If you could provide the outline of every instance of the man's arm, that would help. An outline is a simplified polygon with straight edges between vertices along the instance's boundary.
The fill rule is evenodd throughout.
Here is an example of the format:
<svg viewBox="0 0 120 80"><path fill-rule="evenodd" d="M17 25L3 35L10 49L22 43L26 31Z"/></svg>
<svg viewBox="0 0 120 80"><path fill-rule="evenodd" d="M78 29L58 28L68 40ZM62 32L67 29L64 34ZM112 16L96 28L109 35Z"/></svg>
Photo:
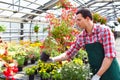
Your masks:
<svg viewBox="0 0 120 80"><path fill-rule="evenodd" d="M68 55L67 57L66 53L62 53L61 55L51 58L53 62L62 61L68 59Z"/></svg>
<svg viewBox="0 0 120 80"><path fill-rule="evenodd" d="M107 71L111 64L113 60L113 58L105 57L103 60L103 62L100 68L96 74L96 75L93 76L91 80L100 80L100 77ZM109 76L108 75L108 77L109 77Z"/></svg>
<svg viewBox="0 0 120 80"><path fill-rule="evenodd" d="M103 63L102 63L101 67L97 73L97 75L102 76L104 72L108 71L107 70L110 66L113 60L113 58L106 57L103 59Z"/></svg>

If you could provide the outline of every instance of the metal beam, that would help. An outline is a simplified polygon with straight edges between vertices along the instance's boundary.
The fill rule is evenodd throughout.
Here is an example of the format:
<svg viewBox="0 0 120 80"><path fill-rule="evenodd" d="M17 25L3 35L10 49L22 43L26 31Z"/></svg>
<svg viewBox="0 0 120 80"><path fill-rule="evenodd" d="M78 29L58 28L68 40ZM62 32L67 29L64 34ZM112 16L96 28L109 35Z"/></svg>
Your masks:
<svg viewBox="0 0 120 80"><path fill-rule="evenodd" d="M18 12L14 10L7 9L3 8L0 8L0 10L11 11L9 12L18 13L27 14L31 15L40 16L40 14L34 13L21 12L20 11ZM43 15L42 17L44 17Z"/></svg>
<svg viewBox="0 0 120 80"><path fill-rule="evenodd" d="M54 5L55 7L56 2L57 4L59 0L51 0L45 4L44 5L37 8L38 9L43 11L38 11L34 10L30 12L34 12L40 14L44 12L49 9L51 9ZM25 15L22 17L32 19L36 17L35 15Z"/></svg>
<svg viewBox="0 0 120 80"><path fill-rule="evenodd" d="M0 3L11 5L12 5L23 8L31 10L39 11L43 11L39 9L35 9L31 8L18 5L17 5L10 3L2 1L0 1Z"/></svg>
<svg viewBox="0 0 120 80"><path fill-rule="evenodd" d="M7 22L12 22L23 23L30 23L32 20L33 24L34 22L37 23L35 22L44 23L48 23L43 21L38 20L28 19L24 18L12 17L7 16L3 15L0 15L0 21ZM25 21L26 21L27 22L25 22Z"/></svg>

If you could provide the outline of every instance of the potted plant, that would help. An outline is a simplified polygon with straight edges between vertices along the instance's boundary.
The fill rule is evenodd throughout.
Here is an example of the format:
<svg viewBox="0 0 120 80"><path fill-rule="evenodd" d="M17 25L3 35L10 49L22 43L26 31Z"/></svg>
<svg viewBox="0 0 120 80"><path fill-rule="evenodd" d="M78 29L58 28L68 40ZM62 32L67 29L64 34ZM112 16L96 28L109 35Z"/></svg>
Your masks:
<svg viewBox="0 0 120 80"><path fill-rule="evenodd" d="M28 55L25 55L24 64L26 67L28 65L28 61L29 59Z"/></svg>
<svg viewBox="0 0 120 80"><path fill-rule="evenodd" d="M70 7L67 9L63 8L62 13L60 17L61 18L54 17L56 16L52 14L48 14L46 17L48 20L50 24L45 30L48 30L48 34L47 38L44 40L46 41L46 39L51 39L50 40L50 42L46 42L47 43L42 45L45 46L47 45L50 46L52 45L49 43L54 43L52 42L56 43L56 47L55 44L53 47L48 47L51 48L51 49L47 52L52 53L52 50L55 45L55 48L54 50L58 52L59 53L64 53L62 52L66 51L68 44L68 43L73 42L75 41L75 37L78 33L75 32L75 28L73 26L75 22L75 19L73 18L77 10L78 9ZM60 2L68 2L68 0L60 0Z"/></svg>
<svg viewBox="0 0 120 80"><path fill-rule="evenodd" d="M16 60L18 63L18 71L22 71L23 70L24 60L25 60L24 56L17 56Z"/></svg>
<svg viewBox="0 0 120 80"><path fill-rule="evenodd" d="M38 72L38 66L37 65L33 65L32 68L34 70L35 70L34 74L36 75Z"/></svg>
<svg viewBox="0 0 120 80"><path fill-rule="evenodd" d="M60 70L61 69L55 69L51 71L51 76L52 80L63 80L62 77Z"/></svg>
<svg viewBox="0 0 120 80"><path fill-rule="evenodd" d="M35 25L34 27L34 31L36 34L36 43L38 41L38 37L39 25Z"/></svg>
<svg viewBox="0 0 120 80"><path fill-rule="evenodd" d="M46 61L50 58L48 57L52 55L51 54L52 51L57 49L57 44L53 37L49 36L48 36L43 43L44 48L42 50L40 58L42 61Z"/></svg>
<svg viewBox="0 0 120 80"><path fill-rule="evenodd" d="M73 61L66 63L63 65L61 70L62 78L65 80L87 80L89 73L89 67L87 67L88 65L87 66L83 64L82 60L80 59L76 59L78 58L74 59Z"/></svg>
<svg viewBox="0 0 120 80"><path fill-rule="evenodd" d="M29 76L29 80L34 80L34 75L35 71L34 68L30 67L26 68L25 69L26 76L27 74Z"/></svg>
<svg viewBox="0 0 120 80"><path fill-rule="evenodd" d="M35 62L35 58L36 60L34 52L30 54L29 55L29 56L31 64L34 64Z"/></svg>
<svg viewBox="0 0 120 80"><path fill-rule="evenodd" d="M47 51L43 51L41 54L40 59L45 62L49 59L50 55L47 53L45 52Z"/></svg>
<svg viewBox="0 0 120 80"><path fill-rule="evenodd" d="M39 29L39 25L35 25L34 28L34 32L37 33L38 33Z"/></svg>
<svg viewBox="0 0 120 80"><path fill-rule="evenodd" d="M6 29L4 25L0 25L0 32L4 32Z"/></svg>
<svg viewBox="0 0 120 80"><path fill-rule="evenodd" d="M50 78L50 73L48 73L44 70L46 69L43 69L40 71L39 72L41 80L49 80Z"/></svg>

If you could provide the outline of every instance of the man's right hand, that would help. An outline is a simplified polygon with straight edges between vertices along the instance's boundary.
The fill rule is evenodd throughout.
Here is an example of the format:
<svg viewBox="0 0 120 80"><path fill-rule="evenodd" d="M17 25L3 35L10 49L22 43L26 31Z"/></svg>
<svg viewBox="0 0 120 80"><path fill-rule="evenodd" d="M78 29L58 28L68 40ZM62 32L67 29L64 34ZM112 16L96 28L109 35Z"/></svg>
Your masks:
<svg viewBox="0 0 120 80"><path fill-rule="evenodd" d="M54 59L53 58L49 58L46 62L50 63L54 62Z"/></svg>

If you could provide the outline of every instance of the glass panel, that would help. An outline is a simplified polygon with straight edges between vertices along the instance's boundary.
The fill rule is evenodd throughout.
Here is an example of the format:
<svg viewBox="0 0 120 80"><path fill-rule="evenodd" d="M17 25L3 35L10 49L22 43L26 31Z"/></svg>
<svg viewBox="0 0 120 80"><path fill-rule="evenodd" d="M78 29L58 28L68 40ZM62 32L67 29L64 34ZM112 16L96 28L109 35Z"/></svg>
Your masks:
<svg viewBox="0 0 120 80"><path fill-rule="evenodd" d="M43 5L51 0L44 0L40 1L42 0L37 0L36 3L38 3L42 5Z"/></svg>
<svg viewBox="0 0 120 80"><path fill-rule="evenodd" d="M35 9L39 7L39 5L32 4L26 7L31 8Z"/></svg>
<svg viewBox="0 0 120 80"><path fill-rule="evenodd" d="M25 14L19 13L16 13L10 17L18 17L19 18L23 16Z"/></svg>
<svg viewBox="0 0 120 80"><path fill-rule="evenodd" d="M13 14L13 12L5 11L0 14L1 15L9 16Z"/></svg>
<svg viewBox="0 0 120 80"><path fill-rule="evenodd" d="M32 11L32 10L27 9L24 9L20 10L20 12L24 12L28 13Z"/></svg>

